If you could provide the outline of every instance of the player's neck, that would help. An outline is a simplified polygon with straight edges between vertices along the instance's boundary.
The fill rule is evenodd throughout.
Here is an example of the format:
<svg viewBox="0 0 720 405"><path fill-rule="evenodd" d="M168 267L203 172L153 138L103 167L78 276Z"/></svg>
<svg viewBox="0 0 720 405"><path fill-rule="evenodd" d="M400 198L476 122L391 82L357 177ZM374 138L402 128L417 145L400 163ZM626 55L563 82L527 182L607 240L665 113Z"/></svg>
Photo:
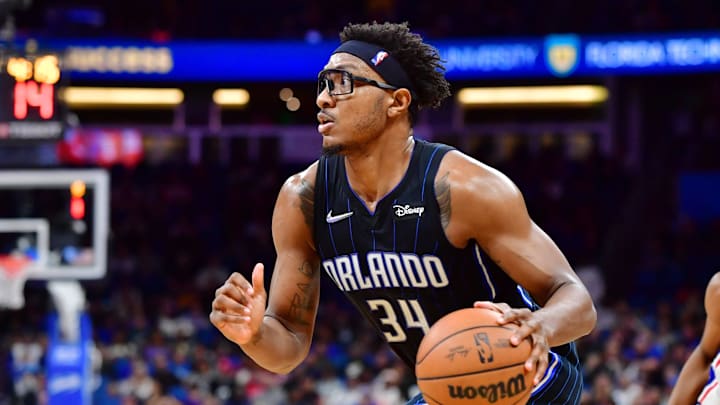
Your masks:
<svg viewBox="0 0 720 405"><path fill-rule="evenodd" d="M345 157L345 164L349 185L373 212L376 203L396 187L405 175L410 162L415 143L411 130L407 137L396 137L375 142L371 145L361 154L350 154Z"/></svg>

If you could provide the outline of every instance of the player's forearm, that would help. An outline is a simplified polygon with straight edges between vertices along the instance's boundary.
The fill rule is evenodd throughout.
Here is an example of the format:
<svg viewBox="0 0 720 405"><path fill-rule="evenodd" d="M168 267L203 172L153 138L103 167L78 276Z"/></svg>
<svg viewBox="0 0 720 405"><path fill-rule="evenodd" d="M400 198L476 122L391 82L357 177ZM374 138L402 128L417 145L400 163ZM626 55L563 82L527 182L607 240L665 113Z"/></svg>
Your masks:
<svg viewBox="0 0 720 405"><path fill-rule="evenodd" d="M699 394L704 384L708 379L710 361L699 349L695 349L691 354L682 369L671 394L668 405L679 405L692 404L696 403Z"/></svg>
<svg viewBox="0 0 720 405"><path fill-rule="evenodd" d="M309 337L293 332L288 329L276 319L266 315L263 320L263 323L256 337L248 343L240 345L241 349L260 366L269 371L280 374L287 374L297 367L307 356L309 349Z"/></svg>
<svg viewBox="0 0 720 405"><path fill-rule="evenodd" d="M548 344L552 347L561 345L575 340L590 333L596 325L597 315L592 300L584 287L574 282L567 282L559 287L550 297L542 308L537 313L543 326L548 332Z"/></svg>

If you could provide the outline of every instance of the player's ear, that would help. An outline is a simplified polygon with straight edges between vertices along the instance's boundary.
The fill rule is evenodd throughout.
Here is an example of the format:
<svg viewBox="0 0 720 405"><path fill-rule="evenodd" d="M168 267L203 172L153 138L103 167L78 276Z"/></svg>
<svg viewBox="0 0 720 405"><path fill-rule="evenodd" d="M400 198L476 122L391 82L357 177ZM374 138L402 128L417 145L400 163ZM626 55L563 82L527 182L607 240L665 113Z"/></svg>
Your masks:
<svg viewBox="0 0 720 405"><path fill-rule="evenodd" d="M392 95L393 95L392 103L388 109L388 117L394 118L398 116L407 112L412 101L412 97L410 91L405 88L401 88L394 91Z"/></svg>

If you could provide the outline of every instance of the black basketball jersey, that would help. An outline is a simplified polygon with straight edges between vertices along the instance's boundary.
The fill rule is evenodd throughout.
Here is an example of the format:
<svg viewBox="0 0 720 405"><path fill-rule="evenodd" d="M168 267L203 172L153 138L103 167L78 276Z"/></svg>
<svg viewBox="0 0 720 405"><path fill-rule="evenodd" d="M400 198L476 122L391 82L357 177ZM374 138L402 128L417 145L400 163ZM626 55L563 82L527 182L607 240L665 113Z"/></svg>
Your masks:
<svg viewBox="0 0 720 405"><path fill-rule="evenodd" d="M496 265L473 240L465 248L456 248L447 240L441 221L434 185L440 162L451 147L416 139L410 162L405 175L396 187L379 201L374 212L370 212L348 183L343 157L339 155L323 156L319 161L315 190L314 232L315 244L321 259L323 270L385 338L397 354L414 370L416 352L425 333L435 321L454 310L471 307L476 300L507 302L510 306L537 309L529 294ZM574 354L574 349L565 347L562 354Z"/></svg>

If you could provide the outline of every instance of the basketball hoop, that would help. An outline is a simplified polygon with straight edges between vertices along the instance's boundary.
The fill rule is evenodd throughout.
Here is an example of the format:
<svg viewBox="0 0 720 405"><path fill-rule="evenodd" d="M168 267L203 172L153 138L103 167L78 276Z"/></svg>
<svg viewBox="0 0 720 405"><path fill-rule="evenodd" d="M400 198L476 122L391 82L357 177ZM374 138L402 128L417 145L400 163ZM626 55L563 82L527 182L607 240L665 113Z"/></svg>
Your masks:
<svg viewBox="0 0 720 405"><path fill-rule="evenodd" d="M25 302L24 297L24 286L28 276L29 264L31 263L31 259L23 255L13 254L0 255L0 308L19 309L23 307Z"/></svg>

